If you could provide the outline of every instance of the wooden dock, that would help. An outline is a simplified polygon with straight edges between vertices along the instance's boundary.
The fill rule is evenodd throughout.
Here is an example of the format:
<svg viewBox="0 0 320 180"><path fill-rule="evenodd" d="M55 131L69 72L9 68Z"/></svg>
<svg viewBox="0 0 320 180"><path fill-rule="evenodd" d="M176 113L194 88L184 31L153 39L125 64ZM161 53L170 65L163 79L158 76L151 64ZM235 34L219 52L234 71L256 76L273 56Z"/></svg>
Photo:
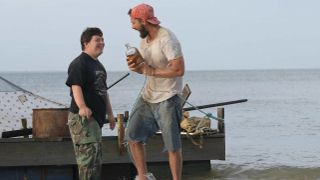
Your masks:
<svg viewBox="0 0 320 180"><path fill-rule="evenodd" d="M20 179L15 177L30 177L26 179L48 179L48 177L55 177L59 179L77 179L77 171L76 164L72 142L70 138L53 138L49 139L19 138L10 138L8 139L0 139L0 177L4 177L6 179ZM209 137L204 137L204 144L202 149L192 144L186 136L182 136L183 154L184 162L193 162L197 161L202 162L206 161L209 165L211 160L225 160L225 134L216 134ZM109 136L102 139L103 159L103 174L109 175L104 178L110 180L110 174L113 174L114 179L119 179L119 177L127 177L131 175L133 169L131 161L126 151L123 155L119 155L118 140L117 136ZM167 153L162 152L163 146L161 135L156 135L150 139L146 147L147 153L147 160L149 164L155 163L168 162ZM117 168L118 173L114 173Z"/></svg>
<svg viewBox="0 0 320 180"><path fill-rule="evenodd" d="M0 148L1 146L0 155L0 167L21 166L35 166L58 165L71 165L76 164L75 160L74 151L71 139L67 138L46 139L20 138L11 138L9 139L0 139ZM204 137L204 145L202 149L192 144L188 138L184 136L182 137L183 149L183 156L185 161L206 160L225 160L225 143L224 134L217 134L209 137ZM103 157L103 164L131 163L130 159L127 154L121 155L119 154L118 145L118 141L116 136L103 137L102 141ZM162 153L163 147L162 139L160 135L156 135L150 139L146 147L148 156L147 158L148 162L160 162L167 161L167 153Z"/></svg>
<svg viewBox="0 0 320 180"><path fill-rule="evenodd" d="M62 138L0 138L0 177L4 179L16 180L27 179L53 180L57 179L62 180L78 180L78 169L76 163L72 141L70 137ZM193 144L189 137L185 134L181 134L182 144L182 149L184 164L184 171L187 171L189 165L194 165L198 167L210 168L210 160L225 160L225 132L224 121L217 121L218 130L216 134L204 135L196 135L192 137L196 141L203 140L202 148ZM118 132L118 136L107 136L102 138L102 179L107 180L124 180L131 179L135 176L136 171L126 150L122 145L123 132L119 127ZM167 152L163 152L163 144L161 135L157 134L150 138L146 146L148 166L157 177L163 175L163 170L167 169L169 173ZM217 108L217 116L224 120L224 108ZM118 123L124 119L123 114L118 114ZM154 171L161 170L162 172L158 174Z"/></svg>

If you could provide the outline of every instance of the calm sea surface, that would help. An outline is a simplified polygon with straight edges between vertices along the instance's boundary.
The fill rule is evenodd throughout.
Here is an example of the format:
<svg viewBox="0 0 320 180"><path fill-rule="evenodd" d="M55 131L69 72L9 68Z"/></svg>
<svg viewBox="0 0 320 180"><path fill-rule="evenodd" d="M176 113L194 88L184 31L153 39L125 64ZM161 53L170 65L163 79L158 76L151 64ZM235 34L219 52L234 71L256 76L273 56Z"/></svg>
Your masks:
<svg viewBox="0 0 320 180"><path fill-rule="evenodd" d="M201 71L187 72L183 81L189 84L192 91L189 102L195 105L201 105L241 99L249 99L246 103L225 106L226 134L226 161L212 161L212 170L195 169L184 173L185 180L237 179L288 179L306 180L320 179L320 69L316 70L257 70L235 71ZM0 75L27 90L52 100L68 105L70 100L69 91L65 84L66 72L38 73L0 73ZM144 83L145 77L132 73L131 75L109 90L115 115L129 109L130 110L135 101L136 97ZM108 84L111 84L128 72L108 72ZM199 112L193 111L192 116L204 116ZM205 109L206 112L215 113L215 108Z"/></svg>

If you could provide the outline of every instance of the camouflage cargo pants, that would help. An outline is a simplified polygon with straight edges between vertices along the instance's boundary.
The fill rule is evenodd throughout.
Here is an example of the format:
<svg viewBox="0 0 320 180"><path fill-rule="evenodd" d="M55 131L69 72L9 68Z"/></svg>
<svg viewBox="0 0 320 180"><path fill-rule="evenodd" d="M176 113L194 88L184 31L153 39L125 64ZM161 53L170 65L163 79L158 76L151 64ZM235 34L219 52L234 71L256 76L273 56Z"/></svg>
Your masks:
<svg viewBox="0 0 320 180"><path fill-rule="evenodd" d="M79 173L79 180L101 180L101 163L102 159L101 144L101 129L95 119L91 117L90 119L85 118L78 116L80 115L69 112L68 121L70 132L74 147L76 159L78 167Z"/></svg>

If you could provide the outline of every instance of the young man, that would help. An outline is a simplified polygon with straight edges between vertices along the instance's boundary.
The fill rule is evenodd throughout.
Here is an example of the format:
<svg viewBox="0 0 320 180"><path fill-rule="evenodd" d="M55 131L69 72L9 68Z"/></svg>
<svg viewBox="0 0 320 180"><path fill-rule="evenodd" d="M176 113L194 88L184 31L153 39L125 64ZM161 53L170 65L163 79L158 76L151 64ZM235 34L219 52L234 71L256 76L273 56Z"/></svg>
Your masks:
<svg viewBox="0 0 320 180"><path fill-rule="evenodd" d="M132 157L136 166L138 173L137 179L142 180L151 179L155 179L151 173L148 173L146 162L146 157L144 145L149 137L153 135L156 131L161 130L166 151L168 151L170 169L174 180L181 180L182 172L182 157L180 131L179 123L182 118L181 98L177 95L182 92L182 77L185 72L183 55L179 41L171 31L159 25L160 21L154 16L153 8L149 5L145 4L140 4L129 10L129 12L132 28L140 32L140 36L142 39L139 50L141 54L143 61L139 63L136 56L131 56L127 57L127 61L129 69L138 73L146 75L147 81L137 102L131 113L128 125L126 131L126 140L128 141Z"/></svg>
<svg viewBox="0 0 320 180"><path fill-rule="evenodd" d="M71 63L68 70L68 77L66 83L66 85L70 87L70 92L72 99L69 111L68 123L73 143L79 171L79 178L82 180L100 180L101 172L101 162L102 158L101 147L101 138L102 134L101 129L104 123L106 123L106 115L107 113L110 124L110 128L114 130L115 123L111 105L107 90L106 80L107 76L106 71L102 64L99 62L98 57L103 53L104 45L105 47L102 31L98 28L86 28L81 35L81 41L82 53L75 59Z"/></svg>

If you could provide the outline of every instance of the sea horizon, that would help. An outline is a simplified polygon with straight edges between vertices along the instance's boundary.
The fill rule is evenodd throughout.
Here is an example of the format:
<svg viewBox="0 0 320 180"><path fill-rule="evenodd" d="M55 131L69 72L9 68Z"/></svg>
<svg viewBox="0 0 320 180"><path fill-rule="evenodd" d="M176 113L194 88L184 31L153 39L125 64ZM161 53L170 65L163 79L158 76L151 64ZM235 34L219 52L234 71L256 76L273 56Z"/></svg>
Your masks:
<svg viewBox="0 0 320 180"><path fill-rule="evenodd" d="M289 70L287 71L296 70L320 70L320 68L269 68L263 69L265 68L258 69L260 68L256 68L254 69L208 69L194 70L190 70L186 69L186 72L203 72L218 71L216 72L223 71L279 71L283 70L284 71ZM66 66L66 70L26 70L22 70L4 71L0 71L0 73L63 73L67 72L67 68ZM110 70L106 68L107 72L123 72L136 73L129 70Z"/></svg>

